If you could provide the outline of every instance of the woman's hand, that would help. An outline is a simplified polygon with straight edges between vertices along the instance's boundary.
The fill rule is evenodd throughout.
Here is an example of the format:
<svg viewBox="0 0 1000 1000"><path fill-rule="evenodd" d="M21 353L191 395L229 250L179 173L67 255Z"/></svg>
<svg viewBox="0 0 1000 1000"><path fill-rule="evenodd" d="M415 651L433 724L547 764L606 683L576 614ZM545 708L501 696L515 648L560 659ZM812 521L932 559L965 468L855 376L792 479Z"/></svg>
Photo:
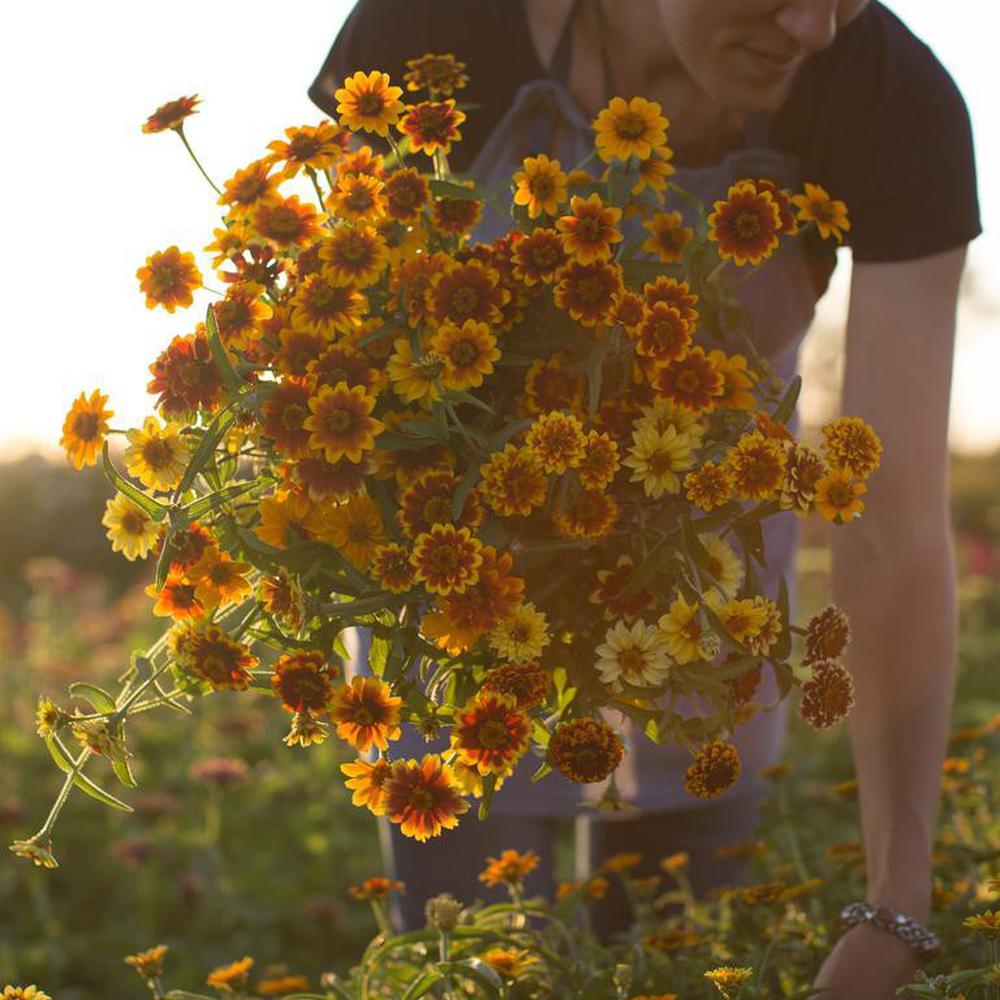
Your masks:
<svg viewBox="0 0 1000 1000"><path fill-rule="evenodd" d="M892 934L865 924L861 924L847 930L841 937L821 968L814 985L826 987L826 991L816 996L822 1000L898 1000L897 988L914 980L919 964L916 954L906 942Z"/></svg>

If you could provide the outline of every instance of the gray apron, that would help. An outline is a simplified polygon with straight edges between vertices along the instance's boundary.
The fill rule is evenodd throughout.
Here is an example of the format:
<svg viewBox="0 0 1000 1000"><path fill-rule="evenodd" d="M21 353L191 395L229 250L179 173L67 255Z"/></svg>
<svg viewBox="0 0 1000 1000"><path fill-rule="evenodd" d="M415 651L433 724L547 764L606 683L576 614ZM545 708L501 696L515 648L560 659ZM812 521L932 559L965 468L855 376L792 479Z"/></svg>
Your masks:
<svg viewBox="0 0 1000 1000"><path fill-rule="evenodd" d="M543 152L559 160L567 171L592 151L592 126L562 82L568 75L568 31L554 58L552 76L522 84L513 102L467 171L480 185L509 199L510 178L525 157ZM777 376L787 381L796 373L799 347L812 322L817 297L800 240L792 238L740 289L738 297L753 319L759 351L773 364ZM649 740L628 720L610 711L606 718L621 734L627 753L615 776L624 800L645 811L689 809L701 803L683 790L683 776L692 759L689 752L675 744L659 745ZM731 182L746 177L774 179L782 188L799 186L796 160L768 146L766 116L750 115L744 148L730 152L720 164L695 168L678 167L671 180L709 204L725 195ZM491 806L491 814L565 818L577 814L581 801L597 799L606 785L577 786L554 774L533 785L529 779L540 761L530 754L507 780ZM763 794L764 783L755 772L777 760L784 736L788 706L787 700L768 712L759 711L733 738L743 760L742 778L721 798ZM795 514L785 511L763 522L767 568L759 573L764 594L775 597L782 574L788 583L791 618L795 620L794 556L798 525ZM394 756L418 756L429 750L445 750L447 741L427 744L412 726L404 726L402 739L393 746ZM486 242L506 233L511 223L489 208L472 236ZM364 673L368 647L367 629L353 629L347 639L353 668ZM778 695L772 669L765 665L756 698L763 705L773 704ZM675 704L675 710L686 717L708 714L708 707L695 697L682 697ZM691 224L689 207L668 196L668 210L680 210ZM787 422L794 435L798 429L798 412ZM732 353L739 345L723 344Z"/></svg>

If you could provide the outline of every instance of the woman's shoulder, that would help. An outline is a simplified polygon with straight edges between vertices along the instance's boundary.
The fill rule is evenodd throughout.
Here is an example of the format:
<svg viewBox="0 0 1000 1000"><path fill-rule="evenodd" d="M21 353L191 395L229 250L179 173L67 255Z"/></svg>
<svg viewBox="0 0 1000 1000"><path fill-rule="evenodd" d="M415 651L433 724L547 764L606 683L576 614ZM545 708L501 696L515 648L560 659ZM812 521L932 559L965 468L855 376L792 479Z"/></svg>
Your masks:
<svg viewBox="0 0 1000 1000"><path fill-rule="evenodd" d="M775 117L773 134L776 144L797 156L803 178L819 183L847 203L852 216L851 244L857 260L902 260L938 252L971 240L980 230L971 126L966 104L951 75L932 50L883 4L874 0L838 36L832 46L813 57L800 74L786 103Z"/></svg>

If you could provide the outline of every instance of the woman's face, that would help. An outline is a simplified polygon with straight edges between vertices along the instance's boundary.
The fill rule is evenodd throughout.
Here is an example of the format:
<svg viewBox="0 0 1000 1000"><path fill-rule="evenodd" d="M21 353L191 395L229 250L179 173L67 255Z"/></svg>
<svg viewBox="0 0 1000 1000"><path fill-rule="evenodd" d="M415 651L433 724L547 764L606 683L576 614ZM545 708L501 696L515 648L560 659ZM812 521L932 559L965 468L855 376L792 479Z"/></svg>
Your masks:
<svg viewBox="0 0 1000 1000"><path fill-rule="evenodd" d="M657 0L666 33L683 68L701 89L722 106L743 111L761 110L779 105L795 73L807 58L832 43L838 30L859 14L869 0Z"/></svg>

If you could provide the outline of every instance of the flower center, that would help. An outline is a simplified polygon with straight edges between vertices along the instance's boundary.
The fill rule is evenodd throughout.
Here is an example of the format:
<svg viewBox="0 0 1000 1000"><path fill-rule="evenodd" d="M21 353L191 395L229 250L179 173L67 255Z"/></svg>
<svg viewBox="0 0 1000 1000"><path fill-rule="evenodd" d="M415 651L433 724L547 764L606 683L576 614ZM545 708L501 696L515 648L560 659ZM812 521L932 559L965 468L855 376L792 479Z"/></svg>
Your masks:
<svg viewBox="0 0 1000 1000"><path fill-rule="evenodd" d="M152 469L156 470L168 467L171 463L173 456L173 450L167 442L158 438L146 442L142 449L142 456L147 465Z"/></svg>
<svg viewBox="0 0 1000 1000"><path fill-rule="evenodd" d="M619 117L617 125L617 129L620 136L625 139L633 141L641 137L644 133L646 129L646 123L642 117L632 112L628 112Z"/></svg>
<svg viewBox="0 0 1000 1000"><path fill-rule="evenodd" d="M508 734L506 726L500 721L491 719L484 722L477 728L477 738L480 745L485 749L494 750L504 746L508 741Z"/></svg>
<svg viewBox="0 0 1000 1000"><path fill-rule="evenodd" d="M93 440L98 437L99 421L97 414L92 412L83 412L76 416L73 423L73 431L75 436L84 441L88 441Z"/></svg>

